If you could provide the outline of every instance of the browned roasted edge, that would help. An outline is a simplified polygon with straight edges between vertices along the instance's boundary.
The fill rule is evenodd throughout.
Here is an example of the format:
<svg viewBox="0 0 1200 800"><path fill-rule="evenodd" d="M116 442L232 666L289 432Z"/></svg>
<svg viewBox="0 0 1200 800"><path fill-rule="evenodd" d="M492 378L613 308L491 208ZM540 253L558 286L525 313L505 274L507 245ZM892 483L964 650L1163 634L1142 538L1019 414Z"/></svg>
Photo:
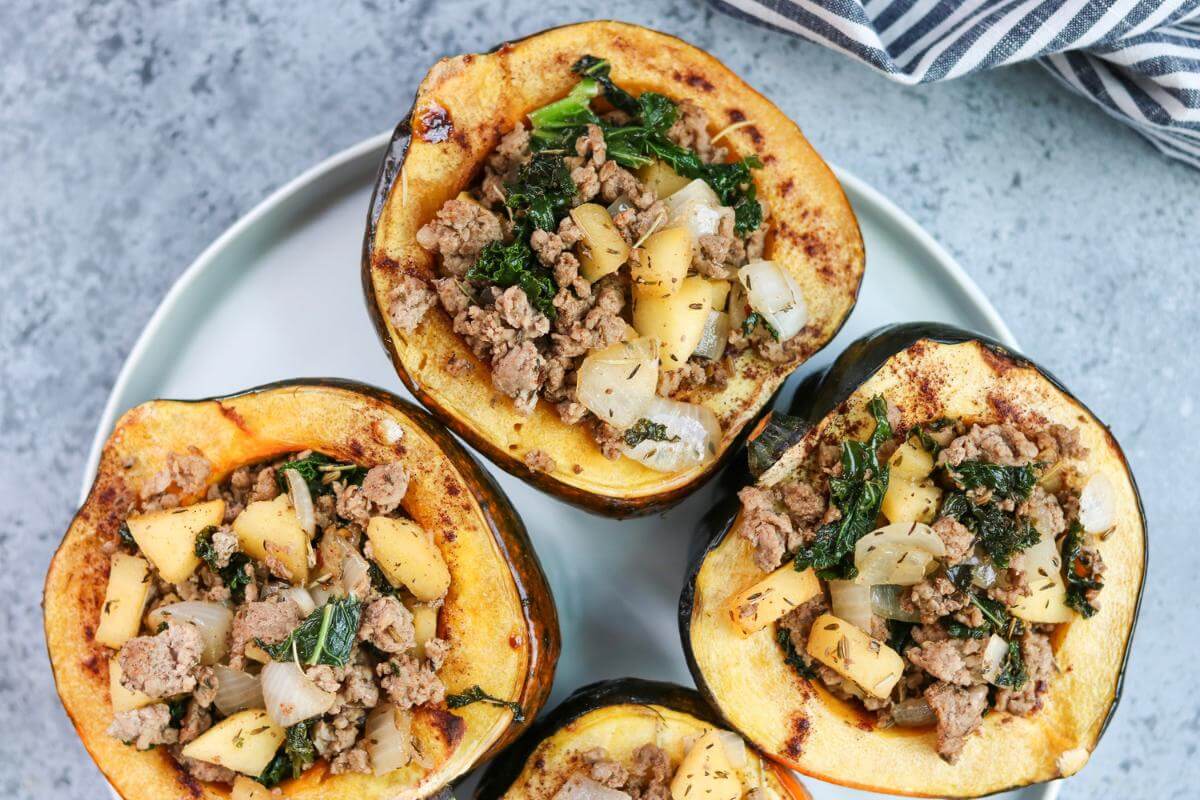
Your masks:
<svg viewBox="0 0 1200 800"><path fill-rule="evenodd" d="M1125 453L1107 425L1057 378L1028 357L991 338L942 323L916 322L885 326L864 335L847 347L820 377L809 397L797 397L801 417L811 426L826 416L838 412L838 408L857 388L880 370L891 357L922 340L951 345L974 341L995 355L1017 366L1032 368L1105 430L1124 467L1134 493L1142 529L1143 547L1142 569L1131 622L1126 638L1113 698L1092 748L1098 746L1119 705L1124 686L1133 639L1140 614L1149 559L1148 525L1141 494ZM678 611L678 624L685 660L700 693L717 713L721 715L721 706L695 659L690 632L698 573L709 554L722 544L732 530L740 505L735 496L726 496L717 502L706 515L694 535ZM832 406L819 408L805 407L806 403L822 394L823 384L836 384L836 394L822 398ZM983 795L961 795L965 798L988 797L1022 787L1015 784ZM768 752L768 757L800 772L797 766ZM818 775L821 780L840 784L832 775ZM933 795L897 793L907 796L928 797ZM856 786L846 781L840 785Z"/></svg>
<svg viewBox="0 0 1200 800"><path fill-rule="evenodd" d="M531 725L548 698L561 648L561 637L556 608L551 589L523 522L502 489L486 469L472 456L425 410L383 389L359 382L340 378L302 378L273 382L227 395L188 400L155 399L147 402L219 403L246 396L301 387L337 388L374 399L398 410L430 436L465 477L513 576L520 599L530 645L529 669L519 700L524 716L524 722L513 721L506 730L464 773L497 754ZM64 703L64 710L93 761L116 793L115 787L107 771L81 733L75 716ZM63 540L91 502L101 477L98 473L86 498L64 533ZM42 610L44 627L46 584L63 545L61 541L52 558L43 585ZM426 800L441 800L450 794L449 786L433 789ZM57 692L58 668L51 656L47 637L46 647ZM111 445L106 440L104 451Z"/></svg>
<svg viewBox="0 0 1200 800"><path fill-rule="evenodd" d="M412 380L399 357L375 293L372 271L377 222L404 162L411 138L411 124L420 95L419 87L409 111L394 130L384 155L369 202L362 251L360 276L368 312L382 345L404 385L436 417L501 469L572 505L608 518L623 519L644 516L667 510L712 479L742 447L748 435L769 412L789 376L784 376L776 389L755 415L749 419L717 459L691 481L670 491L638 498L609 497L581 490L556 478L551 474L530 469L522 460L483 439ZM515 44L558 29L600 22L644 28L692 48L700 49L672 34L616 20L593 20L548 28L518 39L501 42L486 53L493 53L508 45ZM843 328L856 306L862 283L861 279L854 288L854 297L842 318L823 344L792 368L793 372L826 347ZM855 225L863 242L863 261L867 256L856 214ZM721 67L736 76L735 72L713 57ZM748 90L761 97L760 93L743 80ZM839 188L845 199L845 192L839 181Z"/></svg>

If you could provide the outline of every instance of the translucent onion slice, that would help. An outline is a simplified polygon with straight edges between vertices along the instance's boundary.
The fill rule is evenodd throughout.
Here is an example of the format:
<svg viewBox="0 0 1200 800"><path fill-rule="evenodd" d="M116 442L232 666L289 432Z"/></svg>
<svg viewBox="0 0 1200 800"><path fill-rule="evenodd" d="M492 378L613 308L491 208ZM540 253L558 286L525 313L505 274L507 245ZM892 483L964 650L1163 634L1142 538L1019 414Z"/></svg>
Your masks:
<svg viewBox="0 0 1200 800"><path fill-rule="evenodd" d="M759 260L750 263L738 270L739 281L745 287L747 300L754 311L764 318L781 340L787 340L796 335L806 324L808 316L804 296L801 288L789 271L770 261Z"/></svg>
<svg viewBox="0 0 1200 800"><path fill-rule="evenodd" d="M610 788L580 773L574 773L555 794L551 800L629 800L631 796L627 793L619 790Z"/></svg>
<svg viewBox="0 0 1200 800"><path fill-rule="evenodd" d="M1111 482L1103 473L1097 473L1090 478L1081 493L1079 504L1079 521L1087 532L1097 534L1107 532L1116 524L1116 500L1115 491Z"/></svg>
<svg viewBox="0 0 1200 800"><path fill-rule="evenodd" d="M667 227L683 227L688 230L695 246L701 236L716 234L720 230L722 218L733 216L733 209L721 205L720 200L710 186L703 179L695 179L676 192L664 199L669 215L666 223Z"/></svg>
<svg viewBox="0 0 1200 800"><path fill-rule="evenodd" d="M999 677L1008 649L1008 644L1004 639L994 633L989 639L981 656L980 667L981 678L992 684Z"/></svg>
<svg viewBox="0 0 1200 800"><path fill-rule="evenodd" d="M714 458L721 438L721 429L714 413L703 406L656 397L651 399L641 416L651 422L665 426L667 438L674 441L643 440L632 448L622 442L621 449L625 455L652 469L662 472L673 472L698 466Z"/></svg>
<svg viewBox="0 0 1200 800"><path fill-rule="evenodd" d="M217 681L217 690L214 702L221 715L228 716L242 710L264 707L264 702L261 683L259 677L218 664L214 669Z"/></svg>
<svg viewBox="0 0 1200 800"><path fill-rule="evenodd" d="M325 713L333 704L336 698L335 694L323 691L312 682L294 661L282 662L270 662L263 667L260 677L265 709L274 722L284 728Z"/></svg>
<svg viewBox="0 0 1200 800"><path fill-rule="evenodd" d="M892 710L893 720L898 727L922 727L934 724L936 719L931 707L923 698L912 698L896 704Z"/></svg>
<svg viewBox="0 0 1200 800"><path fill-rule="evenodd" d="M833 615L845 620L869 634L871 630L872 610L872 586L844 580L835 580L828 582Z"/></svg>
<svg viewBox="0 0 1200 800"><path fill-rule="evenodd" d="M316 530L315 512L312 498L307 483L296 469L288 469L283 471L288 487L289 498L301 528L311 537L315 534Z"/></svg>
<svg viewBox="0 0 1200 800"><path fill-rule="evenodd" d="M748 305L745 290L740 282L734 282L731 287L727 303L727 308L730 319L730 330L741 330L748 315Z"/></svg>
<svg viewBox="0 0 1200 800"><path fill-rule="evenodd" d="M614 218L619 214L629 209L634 207L632 202L627 195L623 194L607 207L610 217Z"/></svg>
<svg viewBox="0 0 1200 800"><path fill-rule="evenodd" d="M737 733L726 730L718 730L717 734L721 741L727 757L731 765L736 769L744 770L748 762L747 747L744 739Z"/></svg>
<svg viewBox="0 0 1200 800"><path fill-rule="evenodd" d="M401 710L391 703L385 703L376 707L368 717L364 729L363 742L369 757L372 770L375 775L383 775L405 766L413 759L413 749L411 729L412 717L410 712Z"/></svg>
<svg viewBox="0 0 1200 800"><path fill-rule="evenodd" d="M314 608L324 606L335 594L331 587L327 587L322 585L316 585L307 590L314 603Z"/></svg>
<svg viewBox="0 0 1200 800"><path fill-rule="evenodd" d="M705 323L699 342L692 355L711 360L716 360L722 357L725 351L730 331L729 314L718 311L710 311Z"/></svg>
<svg viewBox="0 0 1200 800"><path fill-rule="evenodd" d="M292 600L299 608L303 616L307 616L314 611L317 605L313 597L309 591L302 587L291 587L283 591L282 595Z"/></svg>
<svg viewBox="0 0 1200 800"><path fill-rule="evenodd" d="M182 601L158 607L148 615L148 621L151 628L156 628L165 621L173 620L191 623L199 630L203 643L201 662L206 665L214 664L222 660L228 651L228 639L234 613L220 603L204 601Z"/></svg>
<svg viewBox="0 0 1200 800"><path fill-rule="evenodd" d="M859 571L856 582L868 585L885 584L912 585L923 579L933 560L946 557L944 542L928 525L921 523L900 522L887 525L868 533L857 542L855 548L855 564Z"/></svg>
<svg viewBox="0 0 1200 800"><path fill-rule="evenodd" d="M900 602L901 597L907 592L907 587L891 584L878 584L870 587L871 595L871 609L873 613L885 619L896 620L906 622L918 622L920 618L919 614L904 609Z"/></svg>
<svg viewBox="0 0 1200 800"><path fill-rule="evenodd" d="M341 584L346 594L361 598L366 597L370 587L370 575L368 562L359 553L349 549L343 558Z"/></svg>
<svg viewBox="0 0 1200 800"><path fill-rule="evenodd" d="M621 342L590 354L585 358L578 373L577 384L577 399L601 420L621 429L629 427L644 415L645 408L656 395L659 365L658 342L657 337L642 337L626 342Z"/></svg>

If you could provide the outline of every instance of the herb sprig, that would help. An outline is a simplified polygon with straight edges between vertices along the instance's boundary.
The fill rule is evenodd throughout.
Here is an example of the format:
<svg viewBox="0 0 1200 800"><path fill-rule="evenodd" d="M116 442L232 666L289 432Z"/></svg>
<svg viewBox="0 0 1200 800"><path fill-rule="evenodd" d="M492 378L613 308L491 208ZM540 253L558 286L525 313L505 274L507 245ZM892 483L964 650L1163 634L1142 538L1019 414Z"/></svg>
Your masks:
<svg viewBox="0 0 1200 800"><path fill-rule="evenodd" d="M446 695L446 700L448 708L457 709L478 702L483 702L491 705L508 708L513 714L514 722L520 723L525 721L525 716L522 706L518 702L502 700L487 693L478 685L474 685L462 693Z"/></svg>

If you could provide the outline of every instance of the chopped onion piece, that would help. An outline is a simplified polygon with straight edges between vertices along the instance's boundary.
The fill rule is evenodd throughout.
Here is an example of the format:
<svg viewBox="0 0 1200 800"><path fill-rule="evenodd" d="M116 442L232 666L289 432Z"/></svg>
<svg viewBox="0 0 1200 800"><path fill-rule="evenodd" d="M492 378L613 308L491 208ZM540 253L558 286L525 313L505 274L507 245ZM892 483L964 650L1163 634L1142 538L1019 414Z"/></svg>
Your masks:
<svg viewBox="0 0 1200 800"><path fill-rule="evenodd" d="M870 587L871 593L871 608L873 613L885 619L896 620L906 622L918 622L920 618L919 614L913 611L908 611L903 608L900 602L901 597L906 593L907 587L891 584L878 584Z"/></svg>
<svg viewBox="0 0 1200 800"><path fill-rule="evenodd" d="M153 610L148 616L149 627L156 628L164 621L171 620L191 623L198 629L203 641L203 650L201 656L201 662L206 665L215 664L223 659L228 649L228 638L234 614L220 603L204 601L182 601L161 606Z"/></svg>
<svg viewBox="0 0 1200 800"><path fill-rule="evenodd" d="M635 207L627 195L623 194L607 207L610 217L614 218L619 214L629 209Z"/></svg>
<svg viewBox="0 0 1200 800"><path fill-rule="evenodd" d="M855 547L855 564L859 571L856 582L869 585L882 584L912 585L923 579L933 560L945 557L945 544L929 525L921 523L900 522L887 525L873 531L859 539Z"/></svg>
<svg viewBox="0 0 1200 800"><path fill-rule="evenodd" d="M652 398L640 417L665 426L667 438L674 441L644 440L631 447L623 442L620 448L625 455L652 469L663 472L673 472L697 466L715 458L717 446L721 439L721 429L714 413L704 406L656 397Z"/></svg>
<svg viewBox="0 0 1200 800"><path fill-rule="evenodd" d="M314 604L314 608L324 606L336 593L331 589L335 587L327 587L319 584L309 588L309 594Z"/></svg>
<svg viewBox="0 0 1200 800"><path fill-rule="evenodd" d="M667 227L682 227L688 230L695 246L701 237L718 233L723 218L728 217L732 220L733 210L720 204L720 200L710 186L702 179L695 179L676 192L664 199L669 215L666 223Z"/></svg>
<svg viewBox="0 0 1200 800"><path fill-rule="evenodd" d="M748 761L746 742L738 733L726 730L718 730L717 734L721 741L727 757L731 765L736 769L744 769Z"/></svg>
<svg viewBox="0 0 1200 800"><path fill-rule="evenodd" d="M748 304L746 298L745 290L740 282L733 282L730 291L727 303L727 309L730 319L730 330L741 330L748 315Z"/></svg>
<svg viewBox="0 0 1200 800"><path fill-rule="evenodd" d="M1080 494L1079 507L1079 521L1087 533L1098 534L1108 531L1116 524L1116 502L1115 491L1111 482L1103 473L1097 473L1090 478Z"/></svg>
<svg viewBox="0 0 1200 800"><path fill-rule="evenodd" d="M830 580L828 584L833 615L845 620L869 634L871 633L872 607L872 587L868 585L846 580Z"/></svg>
<svg viewBox="0 0 1200 800"><path fill-rule="evenodd" d="M989 639L982 654L980 664L981 678L992 684L999 676L1008 651L1008 644L1004 639L994 633Z"/></svg>
<svg viewBox="0 0 1200 800"><path fill-rule="evenodd" d="M217 681L217 688L214 703L223 716L228 716L242 710L265 707L261 684L259 677L218 664L214 669Z"/></svg>
<svg viewBox="0 0 1200 800"><path fill-rule="evenodd" d="M790 339L804 327L808 319L806 303L801 288L789 271L770 261L759 260L750 263L738 270L739 281L745 287L747 299L750 305L771 327L781 341Z"/></svg>
<svg viewBox="0 0 1200 800"><path fill-rule="evenodd" d="M317 606L310 592L306 589L302 587L291 587L281 592L282 596L289 598L298 606L303 617L312 613Z"/></svg>
<svg viewBox="0 0 1200 800"><path fill-rule="evenodd" d="M725 351L730 329L729 314L718 311L710 311L698 344L692 355L711 360L716 360L722 357Z"/></svg>
<svg viewBox="0 0 1200 800"><path fill-rule="evenodd" d="M301 528L311 537L315 534L316 530L315 512L312 498L307 483L296 469L288 469L283 471L288 487L288 495Z"/></svg>
<svg viewBox="0 0 1200 800"><path fill-rule="evenodd" d="M934 724L937 719L927 701L922 698L912 698L896 704L892 710L892 719L898 727L922 727Z"/></svg>
<svg viewBox="0 0 1200 800"><path fill-rule="evenodd" d="M295 662L272 662L264 666L260 676L266 711L275 723L284 728L325 713L331 708L336 698L335 694L323 691L312 682Z"/></svg>
<svg viewBox="0 0 1200 800"><path fill-rule="evenodd" d="M987 589L992 587L997 582L997 573L995 568L988 560L975 565L972 570L972 584L978 588Z"/></svg>
<svg viewBox="0 0 1200 800"><path fill-rule="evenodd" d="M341 584L346 594L361 598L366 597L370 588L370 568L366 559L357 552L349 549L342 560L342 573Z"/></svg>
<svg viewBox="0 0 1200 800"><path fill-rule="evenodd" d="M627 793L619 790L610 788L578 772L571 776L553 796L550 800L630 800L631 796Z"/></svg>
<svg viewBox="0 0 1200 800"><path fill-rule="evenodd" d="M601 420L620 429L628 428L644 415L645 407L656 395L659 365L658 337L642 337L626 342L621 342L590 354L585 358L578 373L577 384L577 399Z"/></svg>
<svg viewBox="0 0 1200 800"><path fill-rule="evenodd" d="M391 703L385 703L376 707L367 718L363 736L364 746L369 756L372 772L377 776L386 774L407 765L413 759L413 750L411 729L412 717L410 712L401 710Z"/></svg>

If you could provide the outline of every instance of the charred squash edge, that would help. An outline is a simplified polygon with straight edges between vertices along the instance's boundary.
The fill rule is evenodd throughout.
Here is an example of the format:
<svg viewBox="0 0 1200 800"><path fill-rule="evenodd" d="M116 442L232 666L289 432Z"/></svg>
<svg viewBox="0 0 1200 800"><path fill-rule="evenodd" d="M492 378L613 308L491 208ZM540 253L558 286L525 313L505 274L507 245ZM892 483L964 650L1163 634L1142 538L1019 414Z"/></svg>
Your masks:
<svg viewBox="0 0 1200 800"><path fill-rule="evenodd" d="M369 204L362 250L361 279L368 311L381 343L404 385L438 419L501 469L566 502L594 513L618 519L647 515L672 507L720 472L744 442L749 431L755 429L773 406L786 379L786 374L779 380L779 384L753 416L744 423L740 432L704 470L687 483L672 489L636 498L602 495L572 486L546 473L530 469L522 460L475 432L449 409L438 403L414 381L402 363L390 334L385 309L381 308L376 295L372 272L375 240L378 221L404 163L412 139L414 118L421 96L419 88L412 105L406 115L394 129L378 173ZM700 49L677 37L644 27L612 20L596 20L552 27L521 38L502 42L483 54L490 54L560 29L599 24L622 26L670 39L692 49ZM823 342L791 369L795 370L835 339L853 311L860 293L862 276L860 272L850 304ZM713 62L724 69L754 95L761 95L713 57ZM866 262L861 233L858 232L860 266Z"/></svg>
<svg viewBox="0 0 1200 800"><path fill-rule="evenodd" d="M512 746L486 768L476 788L474 800L499 800L521 774L530 756L544 740L575 720L597 709L614 705L656 705L682 712L715 726L724 725L720 717L697 691L672 683L633 678L620 678L600 681L578 688L560 704L539 720ZM782 800L809 800L810 796L789 770L776 764L755 749L756 753L792 796Z"/></svg>
<svg viewBox="0 0 1200 800"><path fill-rule="evenodd" d="M213 404L280 391L307 387L333 389L352 393L394 409L430 437L468 485L516 587L529 643L529 666L519 700L524 716L524 722L511 721L500 736L476 758L472 766L424 795L428 799L448 797L452 783L505 748L528 727L549 696L562 643L554 598L527 530L505 493L488 471L425 410L385 390L359 382L334 378L304 378L274 382L226 395L183 401L161 399L148 401L135 408L142 408L156 403ZM94 484L50 562L43 592L43 612L47 611L47 592L68 535L77 523L87 524L85 514L106 499L98 495L107 461L102 456ZM209 796L205 786L178 768L164 763L158 768L171 770L178 777L179 790L195 797ZM106 779L109 775L108 766L98 758L71 708L63 706L81 741ZM50 648L51 633L48 618L44 617L47 651L57 689L61 669L81 669L78 664L56 664ZM82 713L109 713L110 707L101 694L97 695L95 708ZM104 446L106 452L112 445L112 436L121 431L119 423Z"/></svg>
<svg viewBox="0 0 1200 800"><path fill-rule="evenodd" d="M1105 424L1056 377L1032 360L991 338L942 323L918 322L888 325L866 334L848 346L830 366L807 377L796 394L791 412L807 430L835 411L861 385L882 368L890 358L922 340L952 345L975 341L999 358L1021 367L1032 368L1054 388L1088 415L1105 431L1128 476L1142 528L1142 568L1111 703L1092 745L1092 752L1099 743L1119 705L1136 627L1140 613L1149 558L1148 526L1140 492L1124 452ZM696 580L708 554L722 544L734 525L740 506L735 490L755 482L742 461L740 470L730 470L723 483L736 486L733 494L720 501L705 515L692 541L678 613L678 622L685 659L701 694L716 709L721 708L694 656L690 631L695 602ZM853 776L823 774L814 777L871 791L887 792L888 788L856 783ZM961 797L984 797L1020 788L1014 785L976 794L965 794ZM753 437L761 433L766 421L755 429ZM871 765L863 764L863 773L869 773Z"/></svg>

